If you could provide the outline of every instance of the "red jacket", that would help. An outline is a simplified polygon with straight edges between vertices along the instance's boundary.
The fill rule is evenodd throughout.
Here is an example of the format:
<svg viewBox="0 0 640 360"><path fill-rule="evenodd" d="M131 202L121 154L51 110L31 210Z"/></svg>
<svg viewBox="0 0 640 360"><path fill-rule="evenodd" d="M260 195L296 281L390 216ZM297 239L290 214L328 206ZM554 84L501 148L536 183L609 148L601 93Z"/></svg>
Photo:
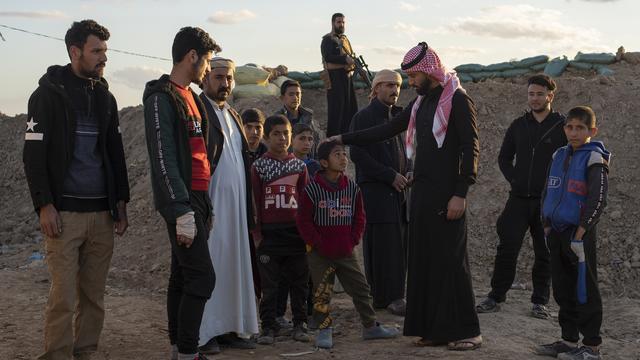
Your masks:
<svg viewBox="0 0 640 360"><path fill-rule="evenodd" d="M319 171L312 182L308 184L300 196L300 201L297 220L298 231L307 244L313 247L320 255L330 258L338 258L350 256L354 248L360 241L364 233L366 221L362 196L358 185L345 175L341 175L336 188L323 177L323 172Z"/></svg>
<svg viewBox="0 0 640 360"><path fill-rule="evenodd" d="M283 161L267 152L253 163L251 171L254 198L257 218L255 232L260 233L263 228L280 228L288 226L296 227L296 218L298 210L298 197L308 182L308 177L305 163L290 153Z"/></svg>

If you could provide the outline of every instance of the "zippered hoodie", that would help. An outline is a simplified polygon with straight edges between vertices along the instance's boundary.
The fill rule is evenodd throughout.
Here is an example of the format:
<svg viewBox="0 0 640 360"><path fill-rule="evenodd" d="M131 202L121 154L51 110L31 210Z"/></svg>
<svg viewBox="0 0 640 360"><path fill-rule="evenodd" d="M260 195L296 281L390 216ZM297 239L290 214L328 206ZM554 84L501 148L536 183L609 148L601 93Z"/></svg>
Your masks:
<svg viewBox="0 0 640 360"><path fill-rule="evenodd" d="M154 196L155 207L168 223L175 224L178 217L192 211L189 194L191 190L192 176L192 151L189 137L188 108L182 97L172 86L168 75L162 75L159 79L147 82L143 96L146 142L149 155L151 171L151 183ZM208 142L208 122L205 108L198 96L193 93L195 103L201 116L201 126L206 145ZM207 157L211 159L209 146Z"/></svg>
<svg viewBox="0 0 640 360"><path fill-rule="evenodd" d="M36 213L43 205L52 204L60 210L63 194L63 189L73 157L76 137L77 119L64 84L65 73L72 71L71 66L54 65L49 68L39 81L39 85L30 98L28 104L27 126L23 154L24 169ZM98 141L103 163L109 209L114 220L118 220L117 201L129 202L129 189L127 169L121 135L116 100L109 91L107 82L101 78L94 82L95 108L93 112L97 118L99 129Z"/></svg>
<svg viewBox="0 0 640 360"><path fill-rule="evenodd" d="M352 256L353 249L360 241L364 233L366 221L362 196L358 185L345 175L339 177L337 184L330 184L323 175L323 171L319 171L315 176L313 181L307 185L300 197L300 204L297 222L298 229L305 242L312 247L322 256L334 259Z"/></svg>
<svg viewBox="0 0 640 360"><path fill-rule="evenodd" d="M575 150L569 145L562 147L556 151L549 169L542 207L544 222L557 230L562 231L570 227L582 226L587 230L597 222L606 204L608 166L611 154L605 148L602 142L592 141L581 146Z"/></svg>
<svg viewBox="0 0 640 360"><path fill-rule="evenodd" d="M530 111L513 121L506 133L499 153L498 160L499 167L505 178L511 184L511 194L519 197L540 198L545 184L545 174L553 154L558 148L567 144L567 140L563 130L564 115L552 111L542 122L538 123Z"/></svg>

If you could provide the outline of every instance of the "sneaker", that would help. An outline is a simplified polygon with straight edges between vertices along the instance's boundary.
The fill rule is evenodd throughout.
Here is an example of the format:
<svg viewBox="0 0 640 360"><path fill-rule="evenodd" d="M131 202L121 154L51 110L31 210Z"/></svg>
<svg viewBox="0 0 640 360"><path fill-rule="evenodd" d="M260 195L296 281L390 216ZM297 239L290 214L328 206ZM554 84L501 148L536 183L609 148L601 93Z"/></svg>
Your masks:
<svg viewBox="0 0 640 360"><path fill-rule="evenodd" d="M589 346L582 346L567 352L561 353L557 356L558 359L565 360L597 360L601 359L599 352L595 351Z"/></svg>
<svg viewBox="0 0 640 360"><path fill-rule="evenodd" d="M272 329L267 329L262 331L257 340L257 343L261 345L270 345L274 344L275 340L275 331Z"/></svg>
<svg viewBox="0 0 640 360"><path fill-rule="evenodd" d="M319 348L328 349L332 348L333 344L332 339L332 328L323 328L325 329L320 329L316 337L315 342L315 346Z"/></svg>
<svg viewBox="0 0 640 360"><path fill-rule="evenodd" d="M283 317L276 317L276 323L279 325L280 329L291 329L293 326L292 322L289 320L288 320L282 316Z"/></svg>
<svg viewBox="0 0 640 360"><path fill-rule="evenodd" d="M500 305L493 299L489 297L486 297L481 303L476 306L476 309L477 313L492 313L500 311Z"/></svg>
<svg viewBox="0 0 640 360"><path fill-rule="evenodd" d="M309 342L310 340L308 333L307 335L307 330L303 323L299 325L295 325L293 330L292 335L293 340L301 342Z"/></svg>
<svg viewBox="0 0 640 360"><path fill-rule="evenodd" d="M229 333L217 337L218 342L221 348L244 349L256 349L256 344L252 341L247 339L241 338L235 333Z"/></svg>
<svg viewBox="0 0 640 360"><path fill-rule="evenodd" d="M216 337L214 337L210 340L204 345L198 348L198 349L201 354L205 354L212 355L218 354L222 351L221 350L218 343L216 339Z"/></svg>
<svg viewBox="0 0 640 360"><path fill-rule="evenodd" d="M539 345L534 348L534 352L539 355L555 357L558 357L559 354L565 353L577 349L577 346L571 346L566 342L561 340L553 343L547 344Z"/></svg>
<svg viewBox="0 0 640 360"><path fill-rule="evenodd" d="M550 312L546 306L542 304L533 304L531 312L532 317L540 319L548 319L552 316Z"/></svg>
<svg viewBox="0 0 640 360"><path fill-rule="evenodd" d="M399 336L399 331L395 328L388 328L383 326L376 322L375 325L368 328L363 329L363 340L382 339L394 338Z"/></svg>
<svg viewBox="0 0 640 360"><path fill-rule="evenodd" d="M405 316L406 310L406 303L404 299L399 299L394 301L386 307L386 308L391 314L399 316Z"/></svg>

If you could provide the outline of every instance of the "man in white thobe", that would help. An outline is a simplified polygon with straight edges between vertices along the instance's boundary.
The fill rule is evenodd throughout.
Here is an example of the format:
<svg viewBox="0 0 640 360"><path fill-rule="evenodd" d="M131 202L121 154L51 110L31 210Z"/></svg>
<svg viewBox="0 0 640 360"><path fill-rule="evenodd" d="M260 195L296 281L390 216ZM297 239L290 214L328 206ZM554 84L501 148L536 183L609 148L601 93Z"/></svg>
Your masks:
<svg viewBox="0 0 640 360"><path fill-rule="evenodd" d="M203 92L200 96L205 104L209 122L209 144L212 156L213 175L210 182L209 193L213 207L214 225L208 240L209 250L216 275L216 287L210 299L206 304L200 329L200 351L206 354L214 354L220 352L220 346L239 348L255 348L254 344L245 338L258 332L258 328L252 260L253 251L249 238L249 226L252 219L252 211L249 172L248 148L240 116L226 101L233 87L235 66L231 60L217 57L211 60L211 70L203 82Z"/></svg>

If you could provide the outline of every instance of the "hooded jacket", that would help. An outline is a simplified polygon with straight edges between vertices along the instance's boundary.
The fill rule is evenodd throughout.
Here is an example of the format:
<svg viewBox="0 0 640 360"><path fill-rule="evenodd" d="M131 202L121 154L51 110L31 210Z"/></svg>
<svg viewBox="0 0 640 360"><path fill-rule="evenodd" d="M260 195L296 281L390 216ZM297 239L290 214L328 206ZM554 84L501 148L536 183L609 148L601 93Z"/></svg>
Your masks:
<svg viewBox="0 0 640 360"><path fill-rule="evenodd" d="M52 204L59 210L62 202L64 181L68 175L69 168L73 158L76 135L77 120L63 79L72 73L71 64L64 66L54 65L49 68L39 81L39 86L32 94L28 103L28 120L23 151L23 160L25 173L36 213L43 205ZM92 82L95 98L93 111L99 126L98 144L102 158L106 180L107 200L113 219L119 221L116 203L119 201L128 202L130 197L127 170L119 122L116 99L109 91L107 82L103 77Z"/></svg>
<svg viewBox="0 0 640 360"><path fill-rule="evenodd" d="M176 91L169 80L169 76L165 74L158 79L147 83L143 95L145 130L151 170L151 181L154 197L155 207L168 223L175 223L177 218L191 211L190 198L192 171L192 156L187 125L188 117L188 110L187 105L180 94ZM205 143L208 144L208 122L205 107L198 96L190 89L201 117L201 125ZM211 159L210 149L207 145L207 157Z"/></svg>

